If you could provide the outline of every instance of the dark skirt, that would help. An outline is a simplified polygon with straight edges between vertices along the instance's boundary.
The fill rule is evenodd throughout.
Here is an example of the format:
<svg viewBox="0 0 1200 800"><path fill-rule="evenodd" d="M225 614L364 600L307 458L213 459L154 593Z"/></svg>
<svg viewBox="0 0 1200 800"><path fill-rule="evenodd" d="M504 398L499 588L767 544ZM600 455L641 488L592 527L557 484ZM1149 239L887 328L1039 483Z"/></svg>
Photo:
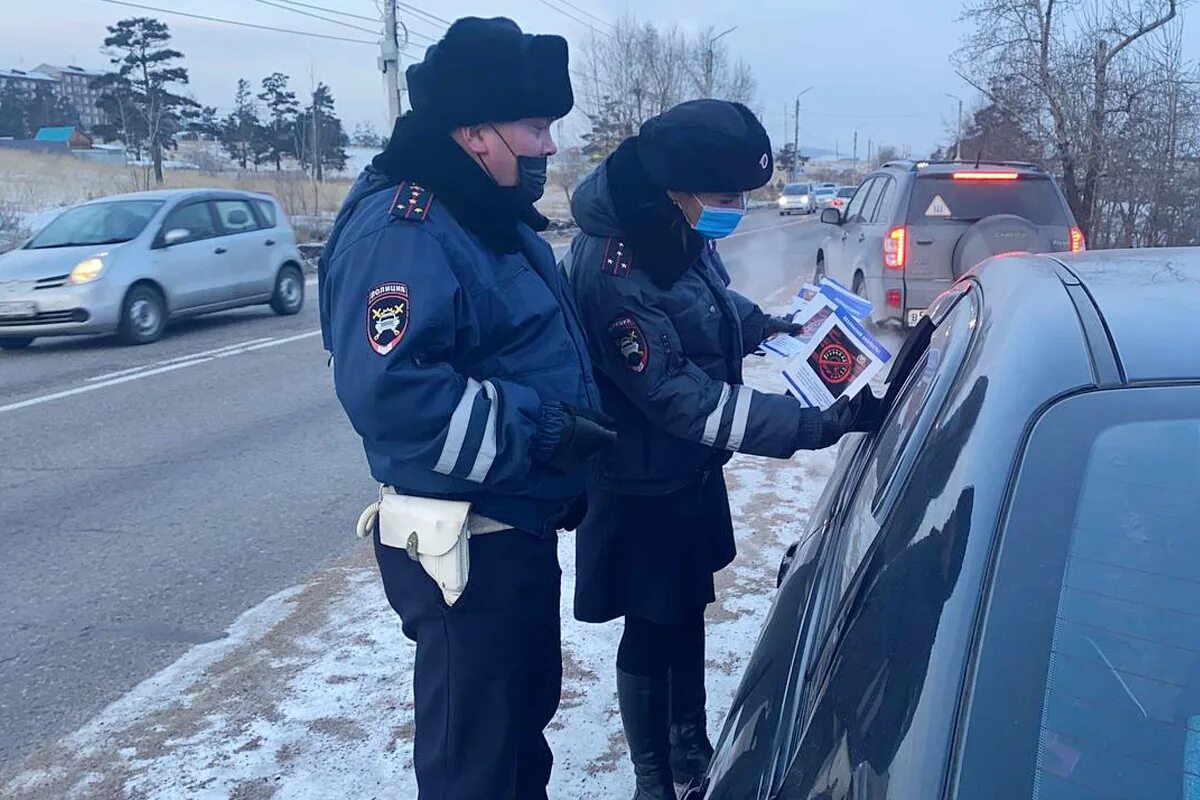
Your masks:
<svg viewBox="0 0 1200 800"><path fill-rule="evenodd" d="M705 473L683 488L669 494L649 496L623 494L594 487L589 490L588 514L576 533L576 573L575 616L579 621L600 623L628 615L664 625L680 624L715 599L713 575L730 563L737 554L724 476L719 469Z"/></svg>

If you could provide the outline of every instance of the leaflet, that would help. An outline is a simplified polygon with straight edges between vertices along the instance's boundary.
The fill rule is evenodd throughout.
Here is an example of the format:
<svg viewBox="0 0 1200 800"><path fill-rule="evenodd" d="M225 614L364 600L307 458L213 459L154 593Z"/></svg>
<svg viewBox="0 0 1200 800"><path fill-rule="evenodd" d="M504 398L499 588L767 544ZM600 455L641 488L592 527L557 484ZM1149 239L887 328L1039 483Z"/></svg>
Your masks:
<svg viewBox="0 0 1200 800"><path fill-rule="evenodd" d="M807 342L799 342L802 348L789 358L782 372L790 392L806 406L827 409L842 397L853 397L873 380L892 358L891 353L857 320L843 308L839 308L826 317Z"/></svg>

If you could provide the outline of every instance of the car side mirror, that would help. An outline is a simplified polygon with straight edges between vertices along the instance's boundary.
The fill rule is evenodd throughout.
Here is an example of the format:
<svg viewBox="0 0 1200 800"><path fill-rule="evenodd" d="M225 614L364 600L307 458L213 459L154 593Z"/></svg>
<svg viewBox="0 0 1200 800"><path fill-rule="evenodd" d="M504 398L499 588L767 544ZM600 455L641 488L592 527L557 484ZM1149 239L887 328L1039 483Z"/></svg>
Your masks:
<svg viewBox="0 0 1200 800"><path fill-rule="evenodd" d="M173 229L166 232L163 237L163 245L169 247L184 241L188 239L190 235L190 231L186 229L179 228Z"/></svg>
<svg viewBox="0 0 1200 800"><path fill-rule="evenodd" d="M825 224L836 225L841 225L843 221L841 211L836 208L826 208L821 211L820 221Z"/></svg>

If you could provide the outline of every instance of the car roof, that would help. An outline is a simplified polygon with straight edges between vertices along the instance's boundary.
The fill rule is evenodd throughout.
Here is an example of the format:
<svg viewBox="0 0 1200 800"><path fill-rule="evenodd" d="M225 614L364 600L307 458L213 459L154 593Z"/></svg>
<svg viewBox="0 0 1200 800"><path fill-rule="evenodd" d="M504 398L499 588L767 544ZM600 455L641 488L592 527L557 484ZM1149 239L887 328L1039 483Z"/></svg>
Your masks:
<svg viewBox="0 0 1200 800"><path fill-rule="evenodd" d="M94 199L89 203L99 203L115 201L150 200L171 201L171 200L197 197L270 199L269 195L245 191L215 188L209 189L199 188L189 189L168 189L152 190L107 196Z"/></svg>
<svg viewBox="0 0 1200 800"><path fill-rule="evenodd" d="M884 171L895 172L916 173L920 175L948 175L958 172L990 171L1001 170L1027 176L1041 176L1048 177L1048 173L1040 167L1030 162L999 160L992 161L984 160L978 162L972 161L922 161L898 160L885 163L880 169Z"/></svg>
<svg viewBox="0 0 1200 800"><path fill-rule="evenodd" d="M1200 248L1149 248L1133 250L1094 251L1054 257L1079 279L1100 312L1128 383L1200 379Z"/></svg>

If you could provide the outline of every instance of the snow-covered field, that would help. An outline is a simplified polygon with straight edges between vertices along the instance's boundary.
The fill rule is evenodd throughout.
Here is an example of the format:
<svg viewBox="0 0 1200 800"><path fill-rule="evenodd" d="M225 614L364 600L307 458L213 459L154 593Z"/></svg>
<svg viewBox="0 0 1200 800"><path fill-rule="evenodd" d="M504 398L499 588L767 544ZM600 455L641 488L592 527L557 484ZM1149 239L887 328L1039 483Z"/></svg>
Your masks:
<svg viewBox="0 0 1200 800"><path fill-rule="evenodd" d="M64 798L237 799L415 798L412 772L411 667L414 649L385 601L368 545L341 564L246 611L219 641L201 645L105 709L80 730L32 756L14 772L0 776L0 797L57 800ZM709 608L708 640L710 724L715 737L771 601L780 555L798 534L832 467L834 452L803 453L787 463L737 455L727 472L740 552L737 561L719 576L718 602ZM564 685L561 708L549 734L556 758L551 797L587 800L625 796L633 788L615 699L614 658L621 624L585 625L573 621L570 605L575 579L572 535L563 535L559 550L563 569ZM778 390L773 365L750 358L746 382L763 389Z"/></svg>

